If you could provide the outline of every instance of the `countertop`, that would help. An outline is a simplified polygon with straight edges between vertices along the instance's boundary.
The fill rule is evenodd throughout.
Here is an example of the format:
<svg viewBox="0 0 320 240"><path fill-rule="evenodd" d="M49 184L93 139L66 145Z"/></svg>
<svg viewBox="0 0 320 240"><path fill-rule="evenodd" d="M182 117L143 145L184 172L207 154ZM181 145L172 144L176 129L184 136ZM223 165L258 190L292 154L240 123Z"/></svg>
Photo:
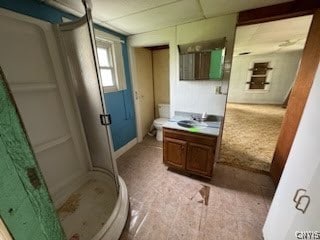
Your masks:
<svg viewBox="0 0 320 240"><path fill-rule="evenodd" d="M215 136L219 136L221 122L209 122L211 121L200 122L195 126L191 128L189 128L183 127L178 125L178 122L182 120L191 120L191 114L190 112L190 116L186 115L175 115L174 117L170 118L168 122L163 125L164 128L168 128L186 131L186 132L197 133L205 134Z"/></svg>

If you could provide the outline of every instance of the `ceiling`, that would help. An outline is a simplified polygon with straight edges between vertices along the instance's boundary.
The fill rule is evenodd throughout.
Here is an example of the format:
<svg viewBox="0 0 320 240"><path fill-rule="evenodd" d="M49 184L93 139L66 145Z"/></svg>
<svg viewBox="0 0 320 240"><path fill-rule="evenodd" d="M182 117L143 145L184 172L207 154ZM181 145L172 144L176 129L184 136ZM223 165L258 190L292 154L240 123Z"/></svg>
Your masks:
<svg viewBox="0 0 320 240"><path fill-rule="evenodd" d="M302 50L304 47L310 25L312 19L312 15L308 16L299 17L252 25L242 26L237 28L236 35L234 52L234 56L238 56L240 52L241 53L246 52L251 52L252 55L257 54L262 54L278 52L285 52L289 51Z"/></svg>
<svg viewBox="0 0 320 240"><path fill-rule="evenodd" d="M92 0L93 6L93 17L104 25L112 29L127 35L141 33L190 22L207 18L234 13L244 10L287 2L292 0L238 0L234 1L228 0ZM81 0L47 0L49 4L52 2L63 6L81 13L84 13Z"/></svg>

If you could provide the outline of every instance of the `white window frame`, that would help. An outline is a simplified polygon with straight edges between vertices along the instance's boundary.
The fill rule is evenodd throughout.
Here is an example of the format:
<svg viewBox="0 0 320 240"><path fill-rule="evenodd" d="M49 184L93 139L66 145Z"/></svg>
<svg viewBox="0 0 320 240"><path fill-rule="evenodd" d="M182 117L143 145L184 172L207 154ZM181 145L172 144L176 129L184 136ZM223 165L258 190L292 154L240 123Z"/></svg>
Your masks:
<svg viewBox="0 0 320 240"><path fill-rule="evenodd" d="M99 63L99 70L104 68L112 70L113 81L114 85L112 86L103 86L103 90L105 93L119 91L127 89L126 83L126 79L124 69L124 63L122 49L121 45L123 42L120 38L111 34L95 29L96 43L97 47L106 48L108 53L110 54L109 58L110 64L111 62L111 67L101 67ZM101 76L100 72L99 73Z"/></svg>
<svg viewBox="0 0 320 240"><path fill-rule="evenodd" d="M260 58L259 59L255 59L252 61L251 61L249 65L247 77L245 84L245 91L248 93L268 93L270 90L272 79L272 74L274 68L274 64L271 58ZM251 81L251 78L253 74L253 71L249 70L253 68L255 63L261 63L264 62L269 62L269 67L273 69L267 71L267 73L266 82L270 84L265 85L265 88L263 89L250 89L250 84L246 83Z"/></svg>
<svg viewBox="0 0 320 240"><path fill-rule="evenodd" d="M97 48L102 48L106 49L108 56L108 62L109 60L110 67L102 66L101 67L99 62L99 71L102 69L107 69L111 70L112 75L112 79L113 85L111 86L103 86L103 91L106 92L111 92L118 91L117 84L117 80L115 68L114 53L114 48L113 43L108 41L104 41L97 39L96 42ZM101 72L100 72L100 76L101 76Z"/></svg>

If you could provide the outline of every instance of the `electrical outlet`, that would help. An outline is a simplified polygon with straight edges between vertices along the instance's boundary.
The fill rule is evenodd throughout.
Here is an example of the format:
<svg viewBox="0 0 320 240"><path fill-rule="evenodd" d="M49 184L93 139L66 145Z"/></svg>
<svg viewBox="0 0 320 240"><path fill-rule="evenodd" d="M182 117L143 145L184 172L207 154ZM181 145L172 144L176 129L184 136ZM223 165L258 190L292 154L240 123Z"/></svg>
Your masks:
<svg viewBox="0 0 320 240"><path fill-rule="evenodd" d="M222 94L221 90L221 86L215 86L215 89L214 90L216 95L218 95Z"/></svg>

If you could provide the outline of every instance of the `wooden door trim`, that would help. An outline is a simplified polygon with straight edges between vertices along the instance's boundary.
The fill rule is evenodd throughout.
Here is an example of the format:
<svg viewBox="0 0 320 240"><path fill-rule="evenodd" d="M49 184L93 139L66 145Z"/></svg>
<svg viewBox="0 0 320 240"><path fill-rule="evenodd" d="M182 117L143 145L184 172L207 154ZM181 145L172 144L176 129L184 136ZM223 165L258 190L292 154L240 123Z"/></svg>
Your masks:
<svg viewBox="0 0 320 240"><path fill-rule="evenodd" d="M314 14L316 10L320 8L320 1L316 0L296 0L289 2L283 3L270 6L252 9L240 12L238 18L237 26L249 25L250 24L255 24L272 21L301 16Z"/></svg>
<svg viewBox="0 0 320 240"><path fill-rule="evenodd" d="M300 65L295 83L292 89L291 95L288 104L286 113L283 120L271 167L270 172L272 178L276 185L278 184L283 170L285 166L291 147L294 140L307 99L314 80L315 75L320 61L320 46L319 42L320 38L320 10L317 10L314 15L303 52Z"/></svg>
<svg viewBox="0 0 320 240"><path fill-rule="evenodd" d="M136 69L136 64L135 57L136 59L135 51L135 47L132 47L128 45L129 65L129 67L131 71L131 76L132 90L135 113L136 125L137 139L138 143L142 142L143 138L141 123L141 117L140 115L141 109L140 105L138 101L138 75Z"/></svg>

